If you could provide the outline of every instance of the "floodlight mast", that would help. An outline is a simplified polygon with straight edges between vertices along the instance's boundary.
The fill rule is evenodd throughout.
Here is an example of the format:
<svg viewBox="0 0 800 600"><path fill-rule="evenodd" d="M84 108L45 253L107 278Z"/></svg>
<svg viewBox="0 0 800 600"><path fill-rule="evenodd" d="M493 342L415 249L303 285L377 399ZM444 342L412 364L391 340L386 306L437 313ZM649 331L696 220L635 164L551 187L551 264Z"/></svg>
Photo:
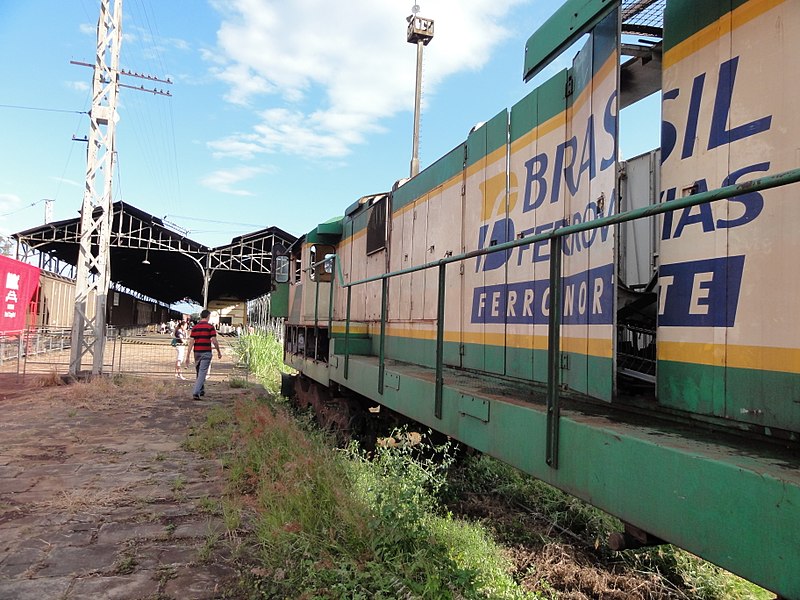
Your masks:
<svg viewBox="0 0 800 600"><path fill-rule="evenodd" d="M419 173L419 137L421 102L422 70L423 48L433 39L434 31L434 20L418 17L419 6L415 4L412 9L412 15L406 18L408 23L407 34L407 42L417 45L415 102L412 149L412 156L409 176L414 177Z"/></svg>

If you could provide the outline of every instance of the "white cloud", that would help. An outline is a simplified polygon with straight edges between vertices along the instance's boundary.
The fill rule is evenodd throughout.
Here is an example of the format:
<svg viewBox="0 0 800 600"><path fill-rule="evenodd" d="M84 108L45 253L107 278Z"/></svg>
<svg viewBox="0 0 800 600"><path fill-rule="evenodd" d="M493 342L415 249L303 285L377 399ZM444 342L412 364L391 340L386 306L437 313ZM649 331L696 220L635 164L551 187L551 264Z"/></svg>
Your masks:
<svg viewBox="0 0 800 600"><path fill-rule="evenodd" d="M214 158L220 158L227 157L248 160L253 158L258 154L266 151L265 147L259 141L258 136L254 135L236 135L228 138L211 142L208 145L213 151Z"/></svg>
<svg viewBox="0 0 800 600"><path fill-rule="evenodd" d="M343 157L369 133L380 131L380 121L413 105L415 53L405 39L406 18L412 3L365 0L351 0L344 11L339 3L317 0L278 2L271 0L211 0L223 19L217 35L218 53L212 58L212 72L229 87L225 100L242 105L271 105L257 113L260 121L251 132L237 134L210 144L219 156L230 150L232 156L251 157L260 152L283 152L314 157ZM430 96L447 75L484 66L493 47L508 35L501 22L514 5L531 0L440 0L423 6L422 15L435 20L435 38L425 53L425 93Z"/></svg>
<svg viewBox="0 0 800 600"><path fill-rule="evenodd" d="M83 182L78 182L67 178L51 176L50 175L49 179L56 181L60 183L76 187L82 187L86 184Z"/></svg>
<svg viewBox="0 0 800 600"><path fill-rule="evenodd" d="M88 82L82 81L66 81L65 86L70 89L75 91L84 92L89 91L90 87Z"/></svg>
<svg viewBox="0 0 800 600"><path fill-rule="evenodd" d="M253 192L241 189L237 189L233 187L242 182L250 179L259 174L267 172L268 169L261 167L245 167L247 166L214 171L201 179L200 183L204 186L219 192L232 195L245 196L253 196Z"/></svg>

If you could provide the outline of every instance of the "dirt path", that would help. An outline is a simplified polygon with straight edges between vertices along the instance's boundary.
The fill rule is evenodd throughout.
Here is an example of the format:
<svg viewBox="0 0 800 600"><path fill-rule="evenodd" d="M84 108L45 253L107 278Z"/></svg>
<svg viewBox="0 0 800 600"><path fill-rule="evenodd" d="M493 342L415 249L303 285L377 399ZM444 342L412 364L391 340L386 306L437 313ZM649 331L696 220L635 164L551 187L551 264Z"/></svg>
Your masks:
<svg viewBox="0 0 800 600"><path fill-rule="evenodd" d="M22 600L97 598L120 599L198 599L226 597L237 576L224 542L225 530L218 503L224 486L221 464L181 449L193 420L199 421L214 404L231 404L237 396L253 392L233 388L221 381L208 382L208 394L201 403L189 400L191 381L128 380L121 386L106 382L18 390L9 380L0 381L0 580L0 598Z"/></svg>

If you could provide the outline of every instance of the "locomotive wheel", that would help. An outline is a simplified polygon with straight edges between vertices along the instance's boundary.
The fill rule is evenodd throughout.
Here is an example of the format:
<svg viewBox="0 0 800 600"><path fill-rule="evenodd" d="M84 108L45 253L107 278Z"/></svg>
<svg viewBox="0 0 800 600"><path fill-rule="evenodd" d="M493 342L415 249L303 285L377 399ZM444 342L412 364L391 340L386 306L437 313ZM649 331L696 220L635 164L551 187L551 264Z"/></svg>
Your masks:
<svg viewBox="0 0 800 600"><path fill-rule="evenodd" d="M299 376L294 386L294 404L301 410L311 408L320 427L325 430L331 432L340 443L346 443L350 438L353 432L353 425L357 420L359 408L356 402L346 397L334 396L329 389L308 378Z"/></svg>
<svg viewBox="0 0 800 600"><path fill-rule="evenodd" d="M305 410L312 406L313 406L313 397L316 385L313 381L302 375L298 375L295 380L294 393L291 397L295 406L300 410Z"/></svg>
<svg viewBox="0 0 800 600"><path fill-rule="evenodd" d="M296 384L297 376L286 373L281 373L281 381L280 394L285 397L291 399L295 397L296 393Z"/></svg>

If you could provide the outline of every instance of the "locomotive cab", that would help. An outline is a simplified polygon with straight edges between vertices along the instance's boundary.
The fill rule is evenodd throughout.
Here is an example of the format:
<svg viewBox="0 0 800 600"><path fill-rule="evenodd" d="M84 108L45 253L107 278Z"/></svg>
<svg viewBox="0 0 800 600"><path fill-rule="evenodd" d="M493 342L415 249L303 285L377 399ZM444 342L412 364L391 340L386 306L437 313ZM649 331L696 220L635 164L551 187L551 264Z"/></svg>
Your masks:
<svg viewBox="0 0 800 600"><path fill-rule="evenodd" d="M285 351L287 363L300 367L307 359L313 364L326 365L329 359L329 349L331 310L331 293L334 276L336 249L335 245L340 235L340 219L321 225L301 238L282 256L276 257L276 295L288 301L286 315L288 319L285 331Z"/></svg>

